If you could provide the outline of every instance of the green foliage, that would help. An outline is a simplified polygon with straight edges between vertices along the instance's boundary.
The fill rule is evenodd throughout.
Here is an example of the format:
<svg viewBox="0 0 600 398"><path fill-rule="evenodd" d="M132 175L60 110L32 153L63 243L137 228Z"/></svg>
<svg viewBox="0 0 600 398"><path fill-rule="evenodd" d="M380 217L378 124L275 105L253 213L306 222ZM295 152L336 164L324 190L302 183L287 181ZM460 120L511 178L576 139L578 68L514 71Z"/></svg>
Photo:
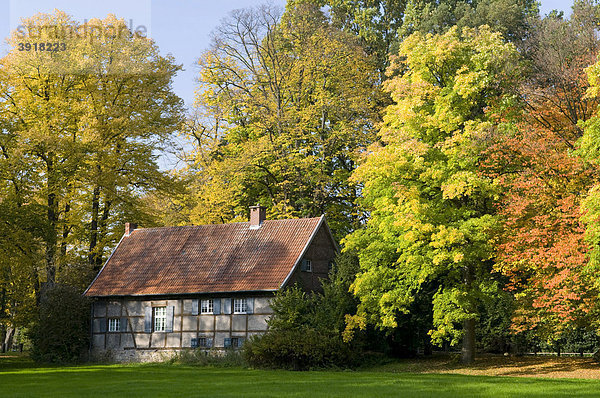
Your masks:
<svg viewBox="0 0 600 398"><path fill-rule="evenodd" d="M501 35L484 26L479 29L451 29L443 35L414 34L403 42L396 62L390 67L401 74L386 83L395 103L387 108L383 127L380 132L381 144L372 146L367 156L352 178L364 185L362 204L372 215L365 228L346 237L346 246L359 253L361 271L351 288L361 301L358 312L348 328L364 326L367 321L383 328L397 328L399 315L406 313L425 283L436 282L439 287L433 297L433 320L432 339L439 344L445 340L456 344L463 335L461 324L478 318L477 304L481 296L494 281L490 274L493 249L491 241L496 224L493 205L498 193L493 181L480 173L479 163L486 135L494 128L495 114L515 102L510 90L516 80L518 55L513 45L505 43Z"/></svg>
<svg viewBox="0 0 600 398"><path fill-rule="evenodd" d="M329 6L332 17L333 25L358 36L364 44L367 51L372 54L383 77L385 69L388 65L388 56L397 40L397 33L402 26L405 13L406 1L388 0L319 0L319 3Z"/></svg>
<svg viewBox="0 0 600 398"><path fill-rule="evenodd" d="M240 367L246 367L247 365L241 352L236 350L228 350L224 353L217 351L213 351L202 349L197 349L193 350L184 350L178 353L167 362L171 364L177 364L198 366L223 368Z"/></svg>
<svg viewBox="0 0 600 398"><path fill-rule="evenodd" d="M33 346L31 355L36 361L48 363L69 363L81 361L85 356L89 348L90 328L90 312L91 302L72 287L57 285L44 292L39 308L39 315L30 330L30 336Z"/></svg>
<svg viewBox="0 0 600 398"><path fill-rule="evenodd" d="M488 352L502 354L509 351L513 341L514 337L511 331L511 320L515 307L515 301L513 295L502 290L500 284L495 284L489 287L493 290L483 296L479 303L478 311L479 315L477 329L477 337L478 349L484 352Z"/></svg>
<svg viewBox="0 0 600 398"><path fill-rule="evenodd" d="M458 0L447 0L436 2L421 0L409 0L406 5L404 23L400 30L400 34L405 37L416 31L424 33L443 33L454 26L460 28L487 25L493 30L502 34L506 40L518 42L528 35L528 19L539 15L538 2L531 0L476 0L472 1Z"/></svg>
<svg viewBox="0 0 600 398"><path fill-rule="evenodd" d="M244 356L251 365L259 367L288 369L293 370L306 370L314 368L323 368L335 366L340 366L344 367L352 364L352 352L342 341L340 337L336 338L307 327L303 328L272 330L260 337L252 337L244 346Z"/></svg>
<svg viewBox="0 0 600 398"><path fill-rule="evenodd" d="M492 30L502 33L505 39L517 42L525 38L530 27L529 20L538 16L538 3L533 0L443 0L439 1L419 0L312 0L318 4L328 6L335 26L354 34L363 42L367 51L375 59L383 81L385 69L389 66L389 54L396 54L403 40L415 32L441 34L455 26L460 28L469 27L473 28L488 24ZM298 3L303 1L294 0L287 3Z"/></svg>
<svg viewBox="0 0 600 398"><path fill-rule="evenodd" d="M597 331L590 328L578 327L580 328L574 328L565 333L562 351L565 352L584 353L595 352L600 348L600 339Z"/></svg>
<svg viewBox="0 0 600 398"><path fill-rule="evenodd" d="M357 300L349 294L349 287L353 280L358 266L355 256L348 254L338 256L334 270L330 273L330 281L323 281L324 294L307 294L298 287L293 287L280 292L276 295L271 304L274 314L269 321L269 329L266 334L254 337L244 344L244 354L249 363L255 366L301 370L334 366L343 367L354 365L361 352L361 340L357 338L353 343L347 343L342 340L346 314L355 312Z"/></svg>

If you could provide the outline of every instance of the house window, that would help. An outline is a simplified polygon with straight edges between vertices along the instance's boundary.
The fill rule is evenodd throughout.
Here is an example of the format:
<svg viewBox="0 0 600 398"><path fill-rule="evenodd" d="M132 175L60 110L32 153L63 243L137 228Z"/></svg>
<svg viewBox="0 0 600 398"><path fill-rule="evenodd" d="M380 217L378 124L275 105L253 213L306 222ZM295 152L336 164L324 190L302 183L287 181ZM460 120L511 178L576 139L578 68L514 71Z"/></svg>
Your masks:
<svg viewBox="0 0 600 398"><path fill-rule="evenodd" d="M242 346L243 344L244 338L240 337L234 337L230 338L225 338L224 341L224 347L227 348L238 348Z"/></svg>
<svg viewBox="0 0 600 398"><path fill-rule="evenodd" d="M312 261L308 259L303 259L302 262L301 267L301 271L310 272L312 272Z"/></svg>
<svg viewBox="0 0 600 398"><path fill-rule="evenodd" d="M193 348L197 348L201 347L202 348L208 348L212 347L213 338L203 337L199 337L201 338L192 338L191 341L191 347Z"/></svg>
<svg viewBox="0 0 600 398"><path fill-rule="evenodd" d="M214 303L213 299L209 299L205 300L201 300L201 313L204 314L211 314L213 313Z"/></svg>
<svg viewBox="0 0 600 398"><path fill-rule="evenodd" d="M153 308L154 314L154 331L157 332L164 332L166 329L166 307L155 307Z"/></svg>
<svg viewBox="0 0 600 398"><path fill-rule="evenodd" d="M246 297L241 299L234 299L234 313L239 314L245 314L247 311L247 301Z"/></svg>
<svg viewBox="0 0 600 398"><path fill-rule="evenodd" d="M120 319L118 318L109 318L108 323L108 331L111 332L116 332L120 331Z"/></svg>

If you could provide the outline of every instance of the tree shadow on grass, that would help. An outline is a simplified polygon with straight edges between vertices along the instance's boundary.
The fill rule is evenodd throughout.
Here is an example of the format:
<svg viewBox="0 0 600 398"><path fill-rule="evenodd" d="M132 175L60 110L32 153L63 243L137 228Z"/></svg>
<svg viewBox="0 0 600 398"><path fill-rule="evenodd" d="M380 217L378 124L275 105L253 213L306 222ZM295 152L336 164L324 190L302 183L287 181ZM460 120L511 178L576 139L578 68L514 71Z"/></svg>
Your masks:
<svg viewBox="0 0 600 398"><path fill-rule="evenodd" d="M600 365L591 358L569 357L519 356L485 355L478 357L472 365L463 365L457 355L438 354L433 356L414 359L399 360L394 362L374 369L381 371L427 373L454 373L472 375L505 376L536 377L562 377L579 378L600 379Z"/></svg>
<svg viewBox="0 0 600 398"><path fill-rule="evenodd" d="M14 370L39 367L28 355L19 353L4 353L0 355L0 372Z"/></svg>

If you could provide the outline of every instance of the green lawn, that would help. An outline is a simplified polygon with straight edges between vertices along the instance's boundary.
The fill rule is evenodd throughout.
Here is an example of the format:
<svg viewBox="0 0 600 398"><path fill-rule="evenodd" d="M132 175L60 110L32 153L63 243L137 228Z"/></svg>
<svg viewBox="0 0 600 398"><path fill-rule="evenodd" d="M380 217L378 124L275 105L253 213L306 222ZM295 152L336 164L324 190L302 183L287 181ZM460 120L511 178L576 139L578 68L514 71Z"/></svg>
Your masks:
<svg viewBox="0 0 600 398"><path fill-rule="evenodd" d="M348 397L360 396L369 397L433 397L437 398L465 396L490 397L585 397L600 396L600 381L592 380L523 378L432 374L399 373L362 371L358 372L345 371L299 372L193 367L189 366L158 364L134 365L103 365L60 367L38 367L25 358L0 357L0 397L150 397L191 397L195 396L218 397Z"/></svg>

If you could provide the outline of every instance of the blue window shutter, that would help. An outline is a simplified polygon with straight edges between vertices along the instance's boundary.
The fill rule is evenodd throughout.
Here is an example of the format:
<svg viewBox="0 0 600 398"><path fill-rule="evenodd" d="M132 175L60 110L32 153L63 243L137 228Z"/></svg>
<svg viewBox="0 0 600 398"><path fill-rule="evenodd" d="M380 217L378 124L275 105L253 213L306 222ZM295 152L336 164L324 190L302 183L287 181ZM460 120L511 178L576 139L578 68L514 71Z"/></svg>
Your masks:
<svg viewBox="0 0 600 398"><path fill-rule="evenodd" d="M224 299L223 300L223 314L231 314L232 312L232 299L230 298L226 298Z"/></svg>
<svg viewBox="0 0 600 398"><path fill-rule="evenodd" d="M213 338L207 338L206 341L206 347L209 348L213 346Z"/></svg>
<svg viewBox="0 0 600 398"><path fill-rule="evenodd" d="M100 331L101 333L105 333L107 330L107 325L108 319L106 318L101 318L100 321Z"/></svg>
<svg viewBox="0 0 600 398"><path fill-rule="evenodd" d="M149 306L145 308L144 326L144 330L147 334L152 332L152 308L153 307Z"/></svg>
<svg viewBox="0 0 600 398"><path fill-rule="evenodd" d="M221 299L214 299L213 302L213 314L218 315L221 313Z"/></svg>
<svg viewBox="0 0 600 398"><path fill-rule="evenodd" d="M244 343L244 339L243 337L239 337L238 339L238 343L237 347L242 347L243 343Z"/></svg>
<svg viewBox="0 0 600 398"><path fill-rule="evenodd" d="M307 271L307 261L306 259L302 259L301 264L301 271Z"/></svg>
<svg viewBox="0 0 600 398"><path fill-rule="evenodd" d="M199 300L197 299L193 299L192 302L192 315L198 315L199 311Z"/></svg>
<svg viewBox="0 0 600 398"><path fill-rule="evenodd" d="M231 338L225 338L224 341L224 347L226 348L230 348L231 346Z"/></svg>
<svg viewBox="0 0 600 398"><path fill-rule="evenodd" d="M166 309L166 323L165 332L173 332L174 311L174 306L167 306Z"/></svg>
<svg viewBox="0 0 600 398"><path fill-rule="evenodd" d="M247 308L246 313L249 314L253 314L254 306L254 299L253 297L251 298L247 298Z"/></svg>
<svg viewBox="0 0 600 398"><path fill-rule="evenodd" d="M121 332L126 332L127 330L127 322L128 318L126 317L122 317L121 319L120 317L119 327Z"/></svg>
<svg viewBox="0 0 600 398"><path fill-rule="evenodd" d="M191 338L191 347L193 348L197 348L198 346L198 339L196 338Z"/></svg>

